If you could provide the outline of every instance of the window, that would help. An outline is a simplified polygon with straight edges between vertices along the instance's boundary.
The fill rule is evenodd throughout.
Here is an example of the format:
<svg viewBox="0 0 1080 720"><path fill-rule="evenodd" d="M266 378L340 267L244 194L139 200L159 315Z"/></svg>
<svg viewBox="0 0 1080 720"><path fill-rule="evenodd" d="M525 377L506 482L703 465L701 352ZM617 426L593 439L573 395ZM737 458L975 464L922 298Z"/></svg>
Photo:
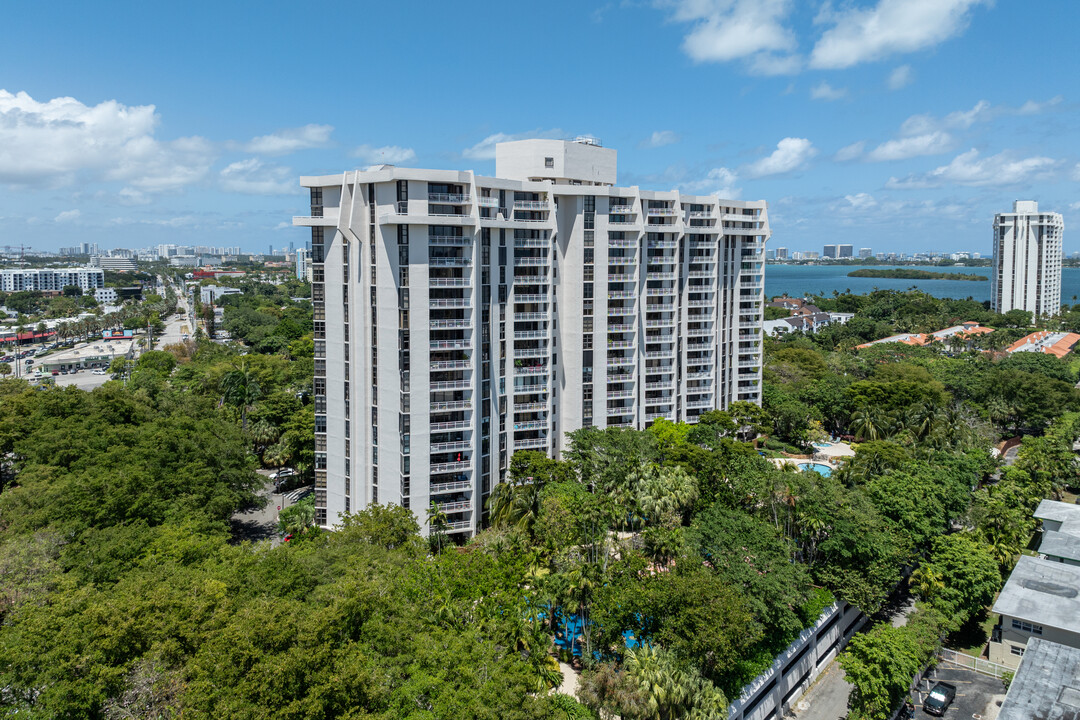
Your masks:
<svg viewBox="0 0 1080 720"><path fill-rule="evenodd" d="M1014 646L1010 646L1010 650L1011 654L1016 656L1023 657L1025 650L1023 647L1012 645Z"/></svg>
<svg viewBox="0 0 1080 720"><path fill-rule="evenodd" d="M552 157L545 157L545 168L553 168L554 166L554 158Z"/></svg>
<svg viewBox="0 0 1080 720"><path fill-rule="evenodd" d="M1028 622L1012 619L1012 628L1038 635L1042 635L1043 631L1043 627L1038 625L1034 625Z"/></svg>

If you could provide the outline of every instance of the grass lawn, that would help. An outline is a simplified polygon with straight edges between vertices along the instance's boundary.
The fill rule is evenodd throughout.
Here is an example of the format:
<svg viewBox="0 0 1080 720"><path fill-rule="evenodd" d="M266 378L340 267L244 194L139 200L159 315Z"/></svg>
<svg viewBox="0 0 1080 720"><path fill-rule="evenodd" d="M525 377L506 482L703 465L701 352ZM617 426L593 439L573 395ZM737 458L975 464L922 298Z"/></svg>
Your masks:
<svg viewBox="0 0 1080 720"><path fill-rule="evenodd" d="M945 646L956 651L975 657L981 656L990 637L991 631L997 620L997 616L988 609L973 618L958 631L946 639Z"/></svg>

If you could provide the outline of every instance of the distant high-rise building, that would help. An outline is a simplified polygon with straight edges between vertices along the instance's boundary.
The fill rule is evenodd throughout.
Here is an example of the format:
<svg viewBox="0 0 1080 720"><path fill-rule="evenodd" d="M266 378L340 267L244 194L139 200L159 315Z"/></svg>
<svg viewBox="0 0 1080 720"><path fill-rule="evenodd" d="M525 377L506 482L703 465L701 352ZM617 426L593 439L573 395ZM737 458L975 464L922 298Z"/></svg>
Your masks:
<svg viewBox="0 0 1080 720"><path fill-rule="evenodd" d="M789 252L788 248L784 247L776 247L776 259L780 260L784 260L789 258Z"/></svg>
<svg viewBox="0 0 1080 720"><path fill-rule="evenodd" d="M376 502L410 507L422 522L432 504L445 513L448 533L471 534L481 527L484 503L506 474L513 452L532 449L559 458L566 448L566 433L587 426L644 428L662 418L695 423L702 413L740 401L760 403L764 244L770 234L765 203L616 186L616 152L593 141L526 140L496 145L495 178L459 171L391 167L300 179L310 193L311 215L293 219L311 230L312 295L314 308L315 512L319 526L337 526L340 516Z"/></svg>
<svg viewBox="0 0 1080 720"><path fill-rule="evenodd" d="M1015 201L1012 213L995 214L994 224L993 267L991 275L991 308L1001 314L1016 309L1028 311L1037 317L1057 314L1061 305L1061 271L1064 222L1061 214L1054 212L1040 212L1036 201Z"/></svg>
<svg viewBox="0 0 1080 720"><path fill-rule="evenodd" d="M837 258L853 258L853 246L850 244L841 244L837 246Z"/></svg>
<svg viewBox="0 0 1080 720"><path fill-rule="evenodd" d="M830 244L831 245L824 245L822 254L820 255L824 258L834 258L834 259L838 257L838 246Z"/></svg>
<svg viewBox="0 0 1080 720"><path fill-rule="evenodd" d="M871 248L860 248L858 257L861 259L868 259L873 256Z"/></svg>

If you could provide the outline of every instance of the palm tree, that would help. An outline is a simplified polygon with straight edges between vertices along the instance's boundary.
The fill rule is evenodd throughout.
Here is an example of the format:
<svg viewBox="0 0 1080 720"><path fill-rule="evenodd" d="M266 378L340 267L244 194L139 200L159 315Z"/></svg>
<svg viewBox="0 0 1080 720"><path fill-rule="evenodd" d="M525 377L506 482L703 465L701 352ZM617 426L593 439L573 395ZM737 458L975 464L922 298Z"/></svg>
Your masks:
<svg viewBox="0 0 1080 720"><path fill-rule="evenodd" d="M445 545L446 537L446 531L449 527L447 516L440 506L431 500L428 510L428 525L431 530L430 535L430 539L437 553L441 551Z"/></svg>
<svg viewBox="0 0 1080 720"><path fill-rule="evenodd" d="M240 364L223 376L221 382L221 389L223 393L223 401L240 408L242 422L242 430L247 431L247 410L261 395L261 387L253 371L247 367L246 359L241 359Z"/></svg>
<svg viewBox="0 0 1080 720"><path fill-rule="evenodd" d="M909 583L924 600L929 600L939 592L945 588L943 576L938 572L927 566L923 565L913 571L909 579Z"/></svg>
<svg viewBox="0 0 1080 720"><path fill-rule="evenodd" d="M881 409L869 405L865 405L853 412L850 428L855 436L861 440L874 441L886 437L889 418Z"/></svg>

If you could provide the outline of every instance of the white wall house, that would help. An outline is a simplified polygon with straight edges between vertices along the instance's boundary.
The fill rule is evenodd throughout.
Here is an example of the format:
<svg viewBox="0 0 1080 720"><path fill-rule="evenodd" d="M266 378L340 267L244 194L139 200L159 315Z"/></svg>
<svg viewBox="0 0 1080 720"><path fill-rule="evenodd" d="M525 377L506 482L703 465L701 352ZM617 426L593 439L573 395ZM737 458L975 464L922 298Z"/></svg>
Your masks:
<svg viewBox="0 0 1080 720"><path fill-rule="evenodd" d="M764 244L770 233L765 202L746 202L614 186L616 153L590 138L578 141L530 140L497 145L495 177L476 176L470 171L404 169L391 166L300 180L311 196L311 216L293 218L295 225L311 227L312 294L315 316L316 502L318 524L333 527L341 514L360 510L373 501L410 507L425 527L429 504L435 502L448 517L450 532L472 534L482 525L484 501L504 476L512 453L531 449L560 457L567 432L586 426L644 428L659 418L694 422L702 412L743 400L760 403Z"/></svg>

